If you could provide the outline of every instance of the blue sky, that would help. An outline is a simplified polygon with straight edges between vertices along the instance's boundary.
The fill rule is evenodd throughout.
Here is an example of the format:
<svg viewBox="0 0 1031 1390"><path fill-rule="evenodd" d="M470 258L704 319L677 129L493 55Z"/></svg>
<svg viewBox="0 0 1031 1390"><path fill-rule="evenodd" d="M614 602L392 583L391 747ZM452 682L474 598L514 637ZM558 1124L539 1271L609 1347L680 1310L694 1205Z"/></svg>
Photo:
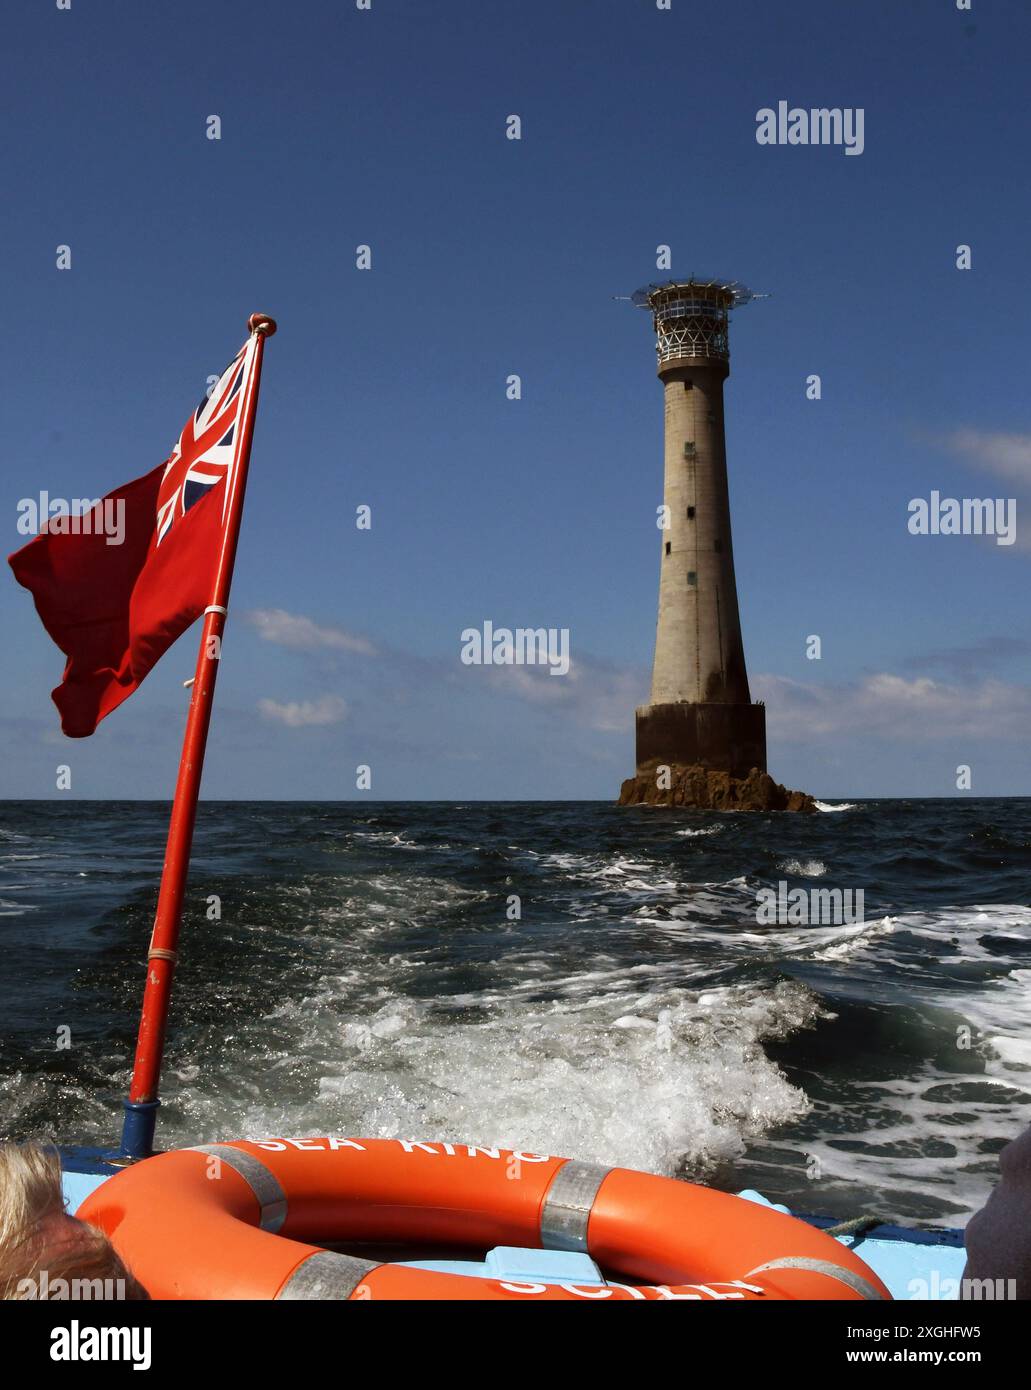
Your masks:
<svg viewBox="0 0 1031 1390"><path fill-rule="evenodd" d="M10 0L0 21L4 148L1 511L13 551L20 498L94 496L159 464L204 385L237 348L252 309L274 313L281 331L268 345L245 520L205 782L207 797L611 798L633 766L633 705L647 696L659 571L662 407L647 316L614 298L658 277L656 246L672 247L672 274L724 274L771 295L735 314L726 408L734 535L746 652L754 693L767 698L772 773L821 796L954 795L956 766L970 764L975 795L1029 791L1031 521L1031 408L1028 389L1027 8L1013 0L958 10L951 0L761 3L750 0L562 0L373 0L368 12L345 0L150 3ZM70 763L73 797L171 795L196 641L189 633L91 740L64 741L49 696L63 662L11 578L0 587L4 639L2 796L56 796L55 767ZM570 629L572 675L462 666L459 634L483 623ZM1018 543L908 534L907 503L935 490L959 497L1017 497ZM865 149L758 146L755 113L779 101L865 110ZM357 764L373 767L372 793L355 791ZM372 271L355 269L356 245L372 246ZM822 636L822 660L805 659L807 635ZM354 527L357 505L372 506L372 530ZM805 399L808 374L822 376L822 400ZM972 246L973 269L956 270L958 244ZM72 247L72 269L55 269L57 245ZM505 398L509 373L522 377L522 400ZM505 139L510 114L522 117L522 140ZM205 138L209 115L221 117L222 139Z"/></svg>

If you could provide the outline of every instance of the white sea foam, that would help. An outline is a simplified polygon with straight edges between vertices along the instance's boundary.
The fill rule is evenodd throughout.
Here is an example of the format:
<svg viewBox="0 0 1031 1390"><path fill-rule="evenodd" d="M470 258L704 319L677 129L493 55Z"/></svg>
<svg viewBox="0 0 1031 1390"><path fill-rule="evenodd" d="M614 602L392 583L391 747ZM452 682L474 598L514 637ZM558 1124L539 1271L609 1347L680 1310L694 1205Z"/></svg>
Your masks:
<svg viewBox="0 0 1031 1390"><path fill-rule="evenodd" d="M396 848L419 850L424 847L393 831L356 831L351 832L354 839L367 841L373 844Z"/></svg>
<svg viewBox="0 0 1031 1390"><path fill-rule="evenodd" d="M202 1136L330 1131L338 1134L444 1138L549 1152L672 1174L685 1168L696 1175L741 1153L748 1139L803 1115L808 1101L765 1056L762 1041L811 1024L819 1007L806 987L787 980L760 990L750 984L694 991L684 986L684 964L669 960L627 961L601 950L577 965L540 948L514 959L488 959L470 974L470 988L427 998L400 993L406 967L418 966L410 950L385 956L370 952L351 934L328 948L322 983L308 998L285 1000L231 1041L224 1064L203 1069L167 1099L166 1143L186 1142Z"/></svg>
<svg viewBox="0 0 1031 1390"><path fill-rule="evenodd" d="M818 811L827 813L834 812L841 812L856 808L856 803L850 803L832 804L816 800L815 804Z"/></svg>
<svg viewBox="0 0 1031 1390"><path fill-rule="evenodd" d="M16 901L0 898L0 917L15 917L24 915L29 912L37 911L39 909L35 905L21 904Z"/></svg>
<svg viewBox="0 0 1031 1390"><path fill-rule="evenodd" d="M492 1022L460 1029L439 1029L410 1011L364 1089L364 1126L377 1134L448 1134L477 1142L577 1155L591 1160L674 1174L685 1163L694 1171L741 1153L746 1139L803 1114L806 1101L764 1057L759 1039L809 1015L813 1006L795 986L770 1000L727 997L706 1005L679 992L636 1003L633 1016L623 1013L626 997L588 997L579 1005L505 1012ZM319 1097L333 1105L339 1096L334 1076L325 1076ZM354 1096L354 1076L348 1076L346 1091ZM728 1025L724 1011L735 1013L734 1025Z"/></svg>
<svg viewBox="0 0 1031 1390"><path fill-rule="evenodd" d="M865 921L858 924L827 929L833 939L825 943L820 943L812 955L813 960L843 961L856 955L871 944L876 938L888 936L896 929L896 923L890 916L881 919ZM813 934L810 928L809 937Z"/></svg>
<svg viewBox="0 0 1031 1390"><path fill-rule="evenodd" d="M815 859L805 860L791 859L778 864L779 869L783 872L797 876L814 877L823 876L827 871L826 866L822 861Z"/></svg>
<svg viewBox="0 0 1031 1390"><path fill-rule="evenodd" d="M1000 945L1008 938L1021 945L1031 939L1031 908L1009 905L994 905L899 915L864 924L849 941L818 952L814 958L837 962L847 954L851 969L861 971L867 991L876 995L879 972L890 964L894 987L884 997L897 1002L900 973L911 977L906 986L907 1004L926 1018L927 1045L955 1058L955 1068L928 1060L907 1076L850 1084L851 1098L827 1115L827 1125L812 1146L823 1172L819 1183L877 1189L880 1212L897 1217L910 1211L913 1192L927 1192L953 1209L952 1224L960 1224L983 1204L998 1175L993 1152L1024 1130L1031 1085L1031 969L1009 968ZM933 943L937 953L913 946L912 937ZM944 987L953 977L962 982L962 991L952 993ZM980 981L970 972L973 965L986 972ZM854 1131L849 1116L862 1121Z"/></svg>

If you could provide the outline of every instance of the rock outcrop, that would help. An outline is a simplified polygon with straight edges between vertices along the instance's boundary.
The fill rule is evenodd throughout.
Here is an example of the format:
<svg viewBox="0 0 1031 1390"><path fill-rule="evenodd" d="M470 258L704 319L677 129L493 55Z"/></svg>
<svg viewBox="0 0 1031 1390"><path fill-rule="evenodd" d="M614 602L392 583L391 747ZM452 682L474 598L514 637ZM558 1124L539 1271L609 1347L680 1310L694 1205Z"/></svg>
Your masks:
<svg viewBox="0 0 1031 1390"><path fill-rule="evenodd" d="M813 812L817 810L814 798L802 792L790 790L775 782L769 774L753 768L745 779L737 778L726 772L711 770L698 765L668 765L668 773L660 777L659 768L664 765L657 763L647 765L633 777L623 781L619 798L620 805L642 804L729 811L780 811Z"/></svg>

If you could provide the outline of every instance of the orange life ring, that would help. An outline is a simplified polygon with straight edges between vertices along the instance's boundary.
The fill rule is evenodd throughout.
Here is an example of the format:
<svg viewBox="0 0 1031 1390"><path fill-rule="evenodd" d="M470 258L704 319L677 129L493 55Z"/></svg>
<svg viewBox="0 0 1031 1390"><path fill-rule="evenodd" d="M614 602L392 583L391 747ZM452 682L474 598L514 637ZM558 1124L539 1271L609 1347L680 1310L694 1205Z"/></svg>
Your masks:
<svg viewBox="0 0 1031 1390"><path fill-rule="evenodd" d="M216 1144L162 1154L127 1168L101 1184L76 1213L104 1230L152 1296L159 1299L590 1300L666 1299L819 1300L891 1298L878 1276L849 1249L799 1220L727 1193L643 1173L527 1153L463 1145L330 1137ZM586 1251L616 1283L581 1285L522 1283L424 1270L326 1251L320 1243L417 1242L469 1249L514 1246Z"/></svg>

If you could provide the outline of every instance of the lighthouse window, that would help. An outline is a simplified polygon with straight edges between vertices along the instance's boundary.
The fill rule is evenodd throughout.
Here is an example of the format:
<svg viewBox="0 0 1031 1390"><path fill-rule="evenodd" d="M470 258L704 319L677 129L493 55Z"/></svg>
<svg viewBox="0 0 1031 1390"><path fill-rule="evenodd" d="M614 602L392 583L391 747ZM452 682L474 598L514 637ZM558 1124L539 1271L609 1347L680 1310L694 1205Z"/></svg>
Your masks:
<svg viewBox="0 0 1031 1390"><path fill-rule="evenodd" d="M665 555L671 555L671 542L667 541L665 544Z"/></svg>
<svg viewBox="0 0 1031 1390"><path fill-rule="evenodd" d="M695 506L688 506L687 511L687 518L692 521L695 517Z"/></svg>
<svg viewBox="0 0 1031 1390"><path fill-rule="evenodd" d="M687 579L688 585L697 585L697 577L696 572L690 571L687 575Z"/></svg>
<svg viewBox="0 0 1031 1390"><path fill-rule="evenodd" d="M683 384L685 391L691 391L693 388L693 382L689 380L685 380Z"/></svg>

